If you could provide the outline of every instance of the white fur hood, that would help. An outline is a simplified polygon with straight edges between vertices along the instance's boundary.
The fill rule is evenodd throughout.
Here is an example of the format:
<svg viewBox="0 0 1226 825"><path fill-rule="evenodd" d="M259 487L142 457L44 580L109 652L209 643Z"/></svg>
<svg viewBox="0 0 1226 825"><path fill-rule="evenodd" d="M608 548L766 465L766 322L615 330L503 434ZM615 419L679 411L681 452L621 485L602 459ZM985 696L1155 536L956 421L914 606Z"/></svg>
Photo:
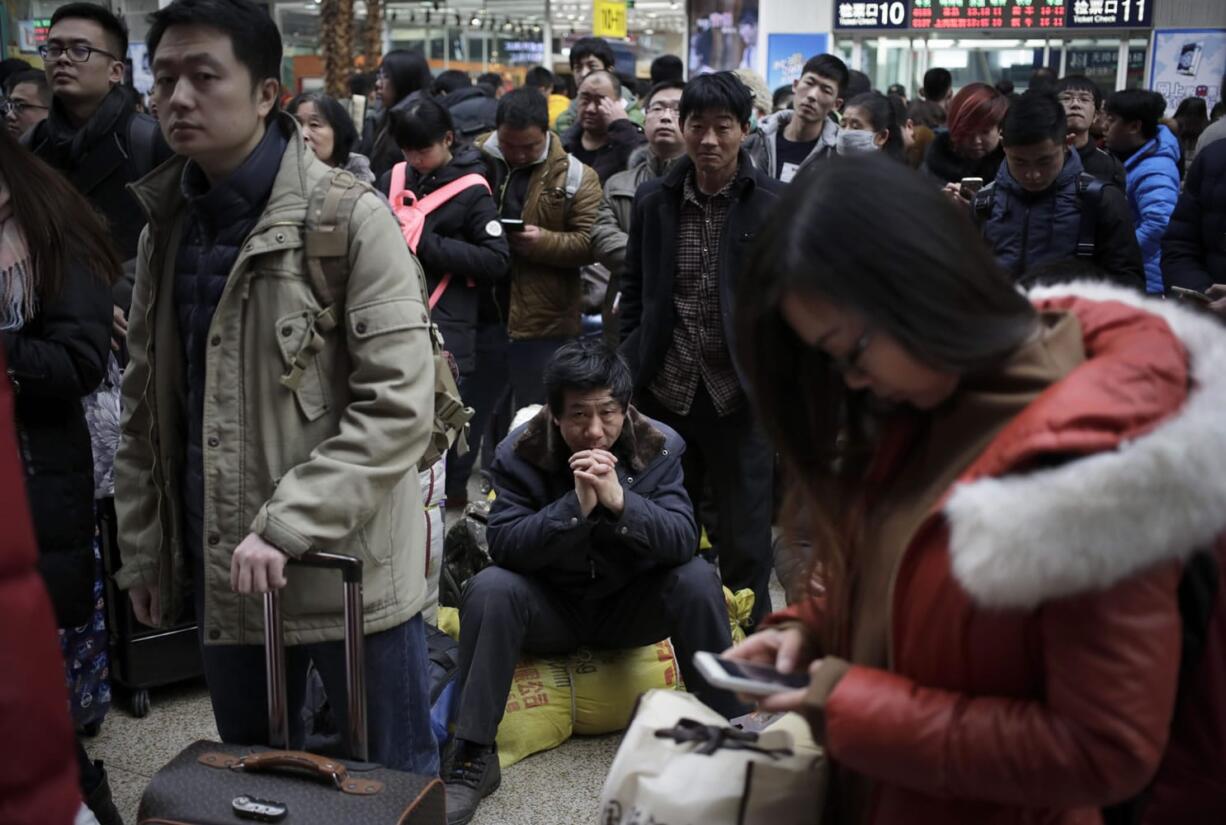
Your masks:
<svg viewBox="0 0 1226 825"><path fill-rule="evenodd" d="M977 603L985 607L1027 609L1051 599L1107 588L1158 562L1186 558L1210 546L1226 529L1226 328L1211 317L1165 301L1106 284L1080 283L1038 288L1029 294L1035 300L1074 296L1095 301L1117 301L1163 318L1187 350L1192 387L1183 407L1151 431L1111 451L1023 474L974 480L957 487L943 508L950 530L950 554L955 578Z"/></svg>

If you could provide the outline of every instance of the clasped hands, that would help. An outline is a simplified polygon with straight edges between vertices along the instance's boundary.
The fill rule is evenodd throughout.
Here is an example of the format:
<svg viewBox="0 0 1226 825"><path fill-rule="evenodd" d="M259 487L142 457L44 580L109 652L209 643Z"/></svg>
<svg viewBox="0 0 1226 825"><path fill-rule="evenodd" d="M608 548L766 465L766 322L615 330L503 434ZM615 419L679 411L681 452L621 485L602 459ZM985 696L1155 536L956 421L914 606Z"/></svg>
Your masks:
<svg viewBox="0 0 1226 825"><path fill-rule="evenodd" d="M615 515L620 516L624 508L624 492L617 475L616 469L618 458L603 448L577 452L569 459L569 465L574 475L575 489L583 516L587 518L599 503Z"/></svg>

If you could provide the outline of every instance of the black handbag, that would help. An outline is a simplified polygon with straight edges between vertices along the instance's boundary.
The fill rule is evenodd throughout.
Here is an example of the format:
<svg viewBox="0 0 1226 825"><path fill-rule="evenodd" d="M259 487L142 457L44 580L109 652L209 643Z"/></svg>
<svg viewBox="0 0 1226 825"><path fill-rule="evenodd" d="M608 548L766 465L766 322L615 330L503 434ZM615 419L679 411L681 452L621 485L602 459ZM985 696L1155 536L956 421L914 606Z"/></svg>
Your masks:
<svg viewBox="0 0 1226 825"><path fill-rule="evenodd" d="M444 787L439 779L392 770L368 762L362 592L362 561L344 555L309 553L291 563L341 570L345 579L345 653L348 683L350 736L356 759L341 760L305 752L199 741L189 746L153 777L142 798L137 818L139 825L233 825L244 822L279 822L288 825L377 825L382 822L403 825L446 825ZM264 607L270 741L285 747L288 738L284 642L278 592L265 593Z"/></svg>

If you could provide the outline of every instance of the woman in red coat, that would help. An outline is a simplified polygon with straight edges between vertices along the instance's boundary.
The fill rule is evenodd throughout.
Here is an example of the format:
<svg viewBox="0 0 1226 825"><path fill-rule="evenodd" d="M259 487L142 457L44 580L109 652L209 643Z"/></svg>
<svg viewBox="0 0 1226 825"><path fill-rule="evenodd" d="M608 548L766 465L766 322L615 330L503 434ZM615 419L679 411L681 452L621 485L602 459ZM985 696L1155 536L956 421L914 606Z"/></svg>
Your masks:
<svg viewBox="0 0 1226 825"><path fill-rule="evenodd" d="M875 157L824 165L788 191L738 298L741 365L753 385L757 406L795 483L794 510L816 514L796 529L814 538L819 593L779 615L729 655L789 670L809 669L810 688L764 699L763 708L805 713L835 770L826 822L923 825L1096 825L1101 822L1226 823L1226 576L1218 575L1226 550L1226 328L1193 310L1094 282L1053 286L1024 297L1009 284L964 217L913 173Z"/></svg>

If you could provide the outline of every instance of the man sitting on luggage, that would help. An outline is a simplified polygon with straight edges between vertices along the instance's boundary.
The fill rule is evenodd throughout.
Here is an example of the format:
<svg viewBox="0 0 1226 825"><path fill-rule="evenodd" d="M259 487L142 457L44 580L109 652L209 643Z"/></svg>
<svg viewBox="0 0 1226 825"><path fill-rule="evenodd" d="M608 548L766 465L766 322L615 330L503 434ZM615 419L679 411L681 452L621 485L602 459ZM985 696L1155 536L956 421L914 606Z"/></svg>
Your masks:
<svg viewBox="0 0 1226 825"><path fill-rule="evenodd" d="M712 565L694 556L698 530L682 476L683 441L672 429L642 415L629 405L633 381L627 363L600 341L580 340L561 347L547 366L544 379L548 402L530 422L512 431L498 448L491 475L496 496L488 522L489 550L495 562L468 582L461 602L460 681L463 687L457 718L455 752L446 773L448 825L469 823L481 799L496 790L501 779L495 741L520 653L566 654L583 645L604 648L631 648L671 637L686 686L713 708L731 717L744 711L733 695L710 688L691 664L696 650L723 651L730 643L730 627L717 572Z"/></svg>

